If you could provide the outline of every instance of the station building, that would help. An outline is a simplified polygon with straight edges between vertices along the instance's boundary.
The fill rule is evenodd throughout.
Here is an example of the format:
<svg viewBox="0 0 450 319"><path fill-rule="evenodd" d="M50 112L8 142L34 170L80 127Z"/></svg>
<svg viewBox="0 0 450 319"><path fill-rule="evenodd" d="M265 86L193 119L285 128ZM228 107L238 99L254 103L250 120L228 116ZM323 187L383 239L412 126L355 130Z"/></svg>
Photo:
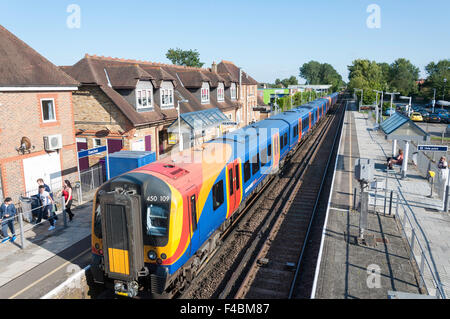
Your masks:
<svg viewBox="0 0 450 319"><path fill-rule="evenodd" d="M20 195L35 195L38 191L37 178L43 178L45 183L51 186L52 190L61 189L63 180L68 179L73 182L78 179L76 146L72 99L72 93L77 90L78 82L66 74L26 44L0 25L0 177L0 200L10 196L17 203Z"/></svg>
<svg viewBox="0 0 450 319"><path fill-rule="evenodd" d="M189 130L184 124L182 142L185 147L213 138L230 130L242 127L253 121L259 120L259 112L252 109L258 107L257 96L257 82L231 62L223 61L218 64L213 63L211 68L197 68L134 60L106 57L86 54L84 58L72 66L61 66L60 68L80 83L79 89L73 96L75 126L78 150L107 145L110 153L120 150L133 150L152 151L156 153L156 158L164 157L179 143L177 123L178 115L177 107L179 103L181 114L220 114L219 118L212 116L212 124L194 132ZM98 163L102 156L92 156L80 161L80 171Z"/></svg>

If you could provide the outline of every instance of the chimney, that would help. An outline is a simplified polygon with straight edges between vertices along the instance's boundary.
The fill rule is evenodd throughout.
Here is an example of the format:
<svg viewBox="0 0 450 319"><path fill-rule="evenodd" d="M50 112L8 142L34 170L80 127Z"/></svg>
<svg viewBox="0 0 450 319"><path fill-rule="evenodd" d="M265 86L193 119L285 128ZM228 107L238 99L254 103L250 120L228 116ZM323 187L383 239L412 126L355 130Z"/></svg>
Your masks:
<svg viewBox="0 0 450 319"><path fill-rule="evenodd" d="M217 64L213 61L212 65L211 70L213 73L217 73Z"/></svg>

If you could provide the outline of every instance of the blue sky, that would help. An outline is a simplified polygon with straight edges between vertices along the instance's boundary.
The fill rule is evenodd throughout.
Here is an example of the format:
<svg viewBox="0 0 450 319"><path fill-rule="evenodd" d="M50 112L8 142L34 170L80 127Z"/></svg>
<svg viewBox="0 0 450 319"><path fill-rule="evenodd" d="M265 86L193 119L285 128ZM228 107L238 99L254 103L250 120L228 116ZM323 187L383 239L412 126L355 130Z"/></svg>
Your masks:
<svg viewBox="0 0 450 319"><path fill-rule="evenodd" d="M0 23L51 61L57 65L72 65L82 58L85 53L166 63L170 63L164 55L169 48L196 49L201 53L201 60L208 67L213 61L230 60L248 72L258 81L264 82L299 74L298 69L302 64L311 60L330 63L347 80L348 72L347 67L355 58L366 58L380 62L392 63L396 58L405 57L421 69L421 76L427 76L423 68L430 62L450 57L450 1L446 0L288 0L274 1L258 0L197 1L111 0L52 0L29 1L19 0L0 0ZM71 4L78 4L81 10L81 28L68 28L66 22L69 15L66 8ZM370 4L376 4L380 7L381 28L368 28L366 22L371 13L366 11Z"/></svg>

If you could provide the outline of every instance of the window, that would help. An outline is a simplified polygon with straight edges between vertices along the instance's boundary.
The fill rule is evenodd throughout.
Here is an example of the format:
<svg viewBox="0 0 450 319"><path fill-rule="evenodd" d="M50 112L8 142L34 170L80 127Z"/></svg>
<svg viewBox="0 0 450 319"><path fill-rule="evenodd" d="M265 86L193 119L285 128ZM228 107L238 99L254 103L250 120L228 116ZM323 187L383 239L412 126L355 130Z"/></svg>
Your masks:
<svg viewBox="0 0 450 319"><path fill-rule="evenodd" d="M93 147L96 148L101 146L101 139L97 138L94 138L93 141Z"/></svg>
<svg viewBox="0 0 450 319"><path fill-rule="evenodd" d="M137 109L143 108L147 108L152 107L152 90L137 90L136 93L136 103Z"/></svg>
<svg viewBox="0 0 450 319"><path fill-rule="evenodd" d="M192 229L194 232L197 228L197 224L196 207L196 196L194 195L192 195L190 199L191 205L192 224Z"/></svg>
<svg viewBox="0 0 450 319"><path fill-rule="evenodd" d="M234 100L236 99L236 83L231 83L230 91L231 99Z"/></svg>
<svg viewBox="0 0 450 319"><path fill-rule="evenodd" d="M287 134L286 132L284 135L284 145L288 145L288 141Z"/></svg>
<svg viewBox="0 0 450 319"><path fill-rule="evenodd" d="M236 190L239 190L240 186L239 173L239 167L238 163L235 167L236 184Z"/></svg>
<svg viewBox="0 0 450 319"><path fill-rule="evenodd" d="M307 117L302 120L302 125L303 129L308 129L309 127L309 117Z"/></svg>
<svg viewBox="0 0 450 319"><path fill-rule="evenodd" d="M249 160L247 160L244 165L244 182L246 183L251 177L250 164Z"/></svg>
<svg viewBox="0 0 450 319"><path fill-rule="evenodd" d="M230 196L233 195L234 191L233 182L233 169L231 169L233 168L229 169L229 190Z"/></svg>
<svg viewBox="0 0 450 319"><path fill-rule="evenodd" d="M267 150L268 157L271 157L272 153L272 149L271 144L269 144L267 149L268 151Z"/></svg>
<svg viewBox="0 0 450 319"><path fill-rule="evenodd" d="M213 209L216 210L222 205L224 201L223 186L223 180L218 181L213 187Z"/></svg>
<svg viewBox="0 0 450 319"><path fill-rule="evenodd" d="M159 237L167 236L169 211L166 206L162 206L157 204L151 204L147 206L146 227L147 235Z"/></svg>
<svg viewBox="0 0 450 319"><path fill-rule="evenodd" d="M219 102L224 101L224 87L223 83L219 83L217 91L217 99Z"/></svg>
<svg viewBox="0 0 450 319"><path fill-rule="evenodd" d="M261 167L265 166L269 161L268 159L267 152L267 148L263 149L260 153L261 153Z"/></svg>
<svg viewBox="0 0 450 319"><path fill-rule="evenodd" d="M162 89L164 88L160 89L161 104L161 108L172 108L174 104L173 99L173 90L171 89Z"/></svg>
<svg viewBox="0 0 450 319"><path fill-rule="evenodd" d="M56 121L55 108L53 99L48 99L46 100L41 100L42 118L44 123L45 122L51 122Z"/></svg>
<svg viewBox="0 0 450 319"><path fill-rule="evenodd" d="M202 88L201 91L201 103L208 103L209 101L209 88Z"/></svg>
<svg viewBox="0 0 450 319"><path fill-rule="evenodd" d="M284 141L283 136L280 135L279 140L280 138L280 149L281 151L284 147L284 142L283 144Z"/></svg>
<svg viewBox="0 0 450 319"><path fill-rule="evenodd" d="M259 153L257 154L253 157L252 164L252 173L253 175L257 173L258 172L260 167L259 168L260 162Z"/></svg>

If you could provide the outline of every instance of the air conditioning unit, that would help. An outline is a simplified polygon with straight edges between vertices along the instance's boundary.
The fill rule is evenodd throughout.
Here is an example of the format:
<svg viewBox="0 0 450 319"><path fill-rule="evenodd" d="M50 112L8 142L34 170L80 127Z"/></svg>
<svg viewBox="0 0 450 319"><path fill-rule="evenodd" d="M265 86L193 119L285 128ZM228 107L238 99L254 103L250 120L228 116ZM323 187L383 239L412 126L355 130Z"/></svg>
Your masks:
<svg viewBox="0 0 450 319"><path fill-rule="evenodd" d="M58 150L62 148L62 135L60 134L55 134L57 135L52 135L44 136L44 147L46 151L51 151Z"/></svg>

